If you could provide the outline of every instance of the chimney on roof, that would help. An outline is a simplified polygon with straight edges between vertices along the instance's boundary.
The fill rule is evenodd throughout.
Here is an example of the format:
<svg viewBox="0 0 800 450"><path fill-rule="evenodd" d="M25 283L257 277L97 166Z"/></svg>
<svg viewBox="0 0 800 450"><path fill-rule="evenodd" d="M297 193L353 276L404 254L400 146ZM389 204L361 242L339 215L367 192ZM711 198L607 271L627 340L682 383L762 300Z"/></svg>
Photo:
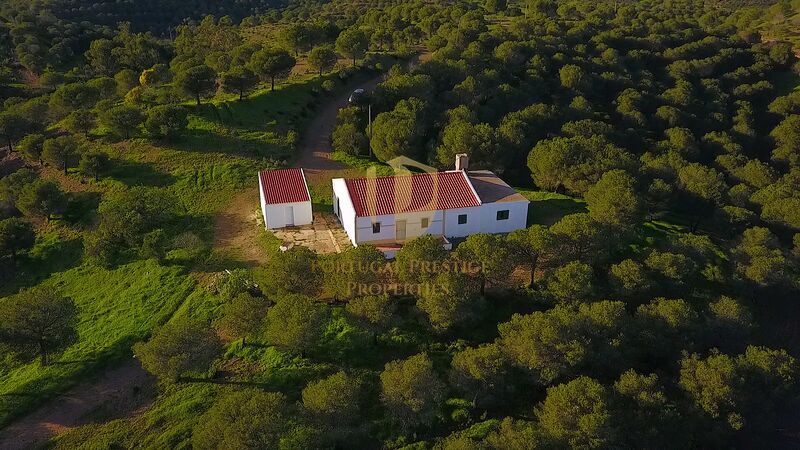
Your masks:
<svg viewBox="0 0 800 450"><path fill-rule="evenodd" d="M455 154L455 170L460 171L468 169L469 161L469 156L465 153Z"/></svg>

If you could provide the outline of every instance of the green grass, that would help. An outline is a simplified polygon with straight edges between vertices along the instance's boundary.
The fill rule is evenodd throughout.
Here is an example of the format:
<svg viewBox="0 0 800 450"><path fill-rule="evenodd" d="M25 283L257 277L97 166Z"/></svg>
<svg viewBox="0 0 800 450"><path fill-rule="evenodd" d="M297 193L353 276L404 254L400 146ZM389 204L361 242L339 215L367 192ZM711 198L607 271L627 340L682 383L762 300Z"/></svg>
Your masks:
<svg viewBox="0 0 800 450"><path fill-rule="evenodd" d="M255 185L256 173L260 170L279 167L288 163L295 157L298 139L319 106L359 82L374 74L364 70L343 78L334 73L321 77L313 75L294 76L287 81L277 84L274 91L264 87L242 100L231 94L221 94L197 107L188 101L185 106L189 109L189 125L184 137L176 140L160 142L142 138L136 138L113 144L108 152L113 162L111 170L99 184L103 190L138 185L167 188L177 193L191 213L211 213L221 210L235 194ZM327 94L320 85L327 80L333 80L337 87Z"/></svg>
<svg viewBox="0 0 800 450"><path fill-rule="evenodd" d="M240 32L245 41L259 43L268 43L272 45L282 27L278 24L272 24L268 23L251 27L243 28Z"/></svg>
<svg viewBox="0 0 800 450"><path fill-rule="evenodd" d="M514 188L529 200L531 201L528 211L528 226L535 224L547 225L551 225L557 222L566 215L583 212L586 212L586 205L584 200L571 197L566 195L543 191L532 190L521 188Z"/></svg>
<svg viewBox="0 0 800 450"><path fill-rule="evenodd" d="M83 426L57 437L53 442L55 448L158 448L190 448L191 434L201 415L213 402L218 395L240 389L252 388L284 392L292 402L298 400L302 389L310 381L331 373L336 367L326 363L320 363L286 353L253 340L248 346L242 346L240 340L230 344L217 369L227 372L225 383L207 382L192 382L175 384L163 387L154 403L137 416L119 419L112 417L105 418L100 414L91 415L98 422L106 422ZM206 315L216 303L205 298L190 296L174 317L186 314L196 315L196 307L202 311L200 315ZM332 343L319 351L325 351L347 339L353 331L352 327L342 326L340 321L333 320L328 328L326 337Z"/></svg>
<svg viewBox="0 0 800 450"><path fill-rule="evenodd" d="M14 271L8 271L14 276L8 277L0 272L0 296L16 293L19 289L37 284L54 273L66 270L80 263L83 252L83 245L81 236L57 224L51 224L38 232L34 247L25 255L21 255L17 260L18 268ZM1 266L0 270L5 270Z"/></svg>
<svg viewBox="0 0 800 450"><path fill-rule="evenodd" d="M375 170L376 175L381 176L388 176L394 174L394 170L389 166L374 159L367 156L354 156L341 152L331 152L331 159L337 161L341 162L348 166L365 172L371 169Z"/></svg>
<svg viewBox="0 0 800 450"><path fill-rule="evenodd" d="M549 226L557 222L566 215L584 212L588 212L585 200L551 192L531 190L522 188L516 188L520 193L531 201L528 212L528 225L539 224ZM687 219L673 213L668 216L666 220L656 220L644 222L637 231L639 237L635 247L654 247L667 241L670 236L688 232Z"/></svg>
<svg viewBox="0 0 800 450"><path fill-rule="evenodd" d="M53 447L60 449L139 448L164 448L179 449L190 448L189 441L193 429L202 413L209 408L219 393L233 388L209 383L192 383L168 386L160 394L157 402L140 415L130 418L117 419L104 423L86 425L64 434L53 440Z"/></svg>
<svg viewBox="0 0 800 450"><path fill-rule="evenodd" d="M256 185L256 171L286 164L294 157L297 135L303 131L319 105L373 74L364 70L342 81L335 73L322 78L310 75L298 76L276 86L275 92L263 88L242 101L224 94L198 107L185 103L190 112L187 134L179 140L159 142L140 137L103 146L113 161L111 170L98 182L87 180L89 190L98 195L102 192L136 186L163 189L176 195L185 217L181 224L207 242L212 236L213 215L224 209L235 195ZM163 267L152 261L140 261L109 270L81 264L83 231L93 223L93 208L88 208L81 226L65 224L40 235L36 246L24 263L31 271L22 282L0 292L0 296L40 282L57 286L77 303L80 311L79 341L46 368L36 363L17 365L0 361L0 427L90 376L130 355L131 344L146 337L157 327L174 317L188 316L210 320L221 305L216 297L197 287L197 283L179 266ZM104 418L110 421L102 425L90 425L60 437L56 445L72 448L107 448L121 442L127 447L178 448L186 445L198 416L211 402L219 389L232 389L213 384L201 383L169 387L145 413L129 419ZM329 364L291 357L269 347L231 345L223 362L244 371L256 366L255 373L243 372L240 378L271 388L298 394L309 378L330 370ZM333 93L322 93L321 84L326 78L337 81ZM334 327L337 338L348 339L346 330ZM104 411L94 411L92 420L103 420ZM330 198L315 190L315 198ZM265 246L275 244L265 237Z"/></svg>
<svg viewBox="0 0 800 450"><path fill-rule="evenodd" d="M240 101L235 95L220 94L211 101L197 107L186 104L191 110L188 137L181 142L174 144L176 148L188 151L196 151L272 159L278 161L287 161L294 156L294 141L315 113L315 109L335 95L346 90L347 86L369 76L364 70L343 79L336 72L321 77L314 75L296 75L284 82L277 84L274 92L266 86ZM336 83L336 88L327 94L322 88L322 83L329 80Z"/></svg>
<svg viewBox="0 0 800 450"><path fill-rule="evenodd" d="M147 336L155 327L169 319L186 298L196 292L196 283L176 267L163 267L152 261L141 261L110 270L89 266L83 266L54 275L44 283L56 286L67 296L71 297L79 307L78 342L70 347L49 366L43 367L36 362L19 366L9 365L0 366L0 426L6 425L11 419L31 409L93 373L129 354L131 344Z"/></svg>
<svg viewBox="0 0 800 450"><path fill-rule="evenodd" d="M223 208L230 199L237 191L258 185L256 176L259 166L254 162L240 161L242 162L217 164L196 168L188 168L176 170L173 174L176 178L175 184L170 186L170 190L175 193L189 213L209 213Z"/></svg>

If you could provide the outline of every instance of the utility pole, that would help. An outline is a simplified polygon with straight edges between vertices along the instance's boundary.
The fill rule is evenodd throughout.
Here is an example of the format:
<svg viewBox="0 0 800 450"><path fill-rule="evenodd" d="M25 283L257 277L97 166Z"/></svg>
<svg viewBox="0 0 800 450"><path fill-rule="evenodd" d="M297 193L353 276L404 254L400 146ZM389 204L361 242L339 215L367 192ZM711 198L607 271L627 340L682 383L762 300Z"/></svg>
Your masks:
<svg viewBox="0 0 800 450"><path fill-rule="evenodd" d="M369 155L371 159L373 155L371 144L372 130L371 106L371 100L368 106L368 125L369 143L368 148L369 146Z"/></svg>

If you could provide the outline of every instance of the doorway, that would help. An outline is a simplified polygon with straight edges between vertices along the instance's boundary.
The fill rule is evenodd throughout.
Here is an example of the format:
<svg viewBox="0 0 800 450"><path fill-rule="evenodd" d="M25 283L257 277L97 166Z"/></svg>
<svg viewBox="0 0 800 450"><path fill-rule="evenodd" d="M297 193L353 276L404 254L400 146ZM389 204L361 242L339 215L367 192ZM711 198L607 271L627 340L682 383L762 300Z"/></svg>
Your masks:
<svg viewBox="0 0 800 450"><path fill-rule="evenodd" d="M397 221L396 222L396 240L399 241L404 241L406 238L406 227L407 221L405 220L399 220Z"/></svg>
<svg viewBox="0 0 800 450"><path fill-rule="evenodd" d="M293 206L286 206L285 211L285 222L286 226L294 226L294 213Z"/></svg>

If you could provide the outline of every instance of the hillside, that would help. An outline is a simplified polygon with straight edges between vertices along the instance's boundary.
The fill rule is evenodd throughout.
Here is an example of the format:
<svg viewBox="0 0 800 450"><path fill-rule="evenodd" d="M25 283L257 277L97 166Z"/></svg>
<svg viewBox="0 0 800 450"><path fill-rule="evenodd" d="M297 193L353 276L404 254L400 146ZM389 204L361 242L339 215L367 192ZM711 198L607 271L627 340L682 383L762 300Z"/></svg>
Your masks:
<svg viewBox="0 0 800 450"><path fill-rule="evenodd" d="M129 22L135 31L151 31L160 35L169 35L170 29L175 27L188 20L198 20L207 15L220 17L229 16L237 22L246 17L255 16L285 5L283 0L244 0L226 1L204 0L99 0L88 2L77 0L47 0L37 3L36 9L46 8L58 19L76 23L86 22L115 28L119 22ZM34 7L30 2L12 0L3 8L20 11L33 11Z"/></svg>
<svg viewBox="0 0 800 450"><path fill-rule="evenodd" d="M198 449L419 449L794 448L800 428L800 314L800 63L790 42L794 15L776 16L776 6L741 6L731 15L718 5L689 0L632 2L572 0L526 2L423 0L296 2L262 13L269 4L253 1L3 2L0 34L0 242L0 447ZM443 175L467 184L405 191L420 209L407 212L384 190L380 197L396 214L362 213L361 222L335 216L332 179L393 175L399 161L427 171L450 171L465 152L472 170L491 171L514 188L514 209L488 200L471 187L475 173ZM304 168L314 223L266 230L260 203L258 172L285 168ZM432 192L472 199L440 213L452 228L422 201Z"/></svg>
<svg viewBox="0 0 800 450"><path fill-rule="evenodd" d="M792 43L794 47L800 51L800 1L785 1L760 5L743 5L737 8L730 8L731 14L725 22L735 26L746 33L753 32L760 34L765 41L786 41Z"/></svg>

